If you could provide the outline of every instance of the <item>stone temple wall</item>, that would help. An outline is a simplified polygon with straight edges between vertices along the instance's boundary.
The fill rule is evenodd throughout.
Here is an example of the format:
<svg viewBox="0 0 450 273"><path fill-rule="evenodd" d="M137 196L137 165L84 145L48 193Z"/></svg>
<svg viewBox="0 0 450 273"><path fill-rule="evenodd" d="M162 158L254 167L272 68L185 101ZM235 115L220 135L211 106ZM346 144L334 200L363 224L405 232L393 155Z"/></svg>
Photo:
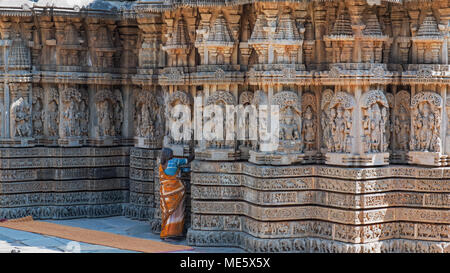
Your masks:
<svg viewBox="0 0 450 273"><path fill-rule="evenodd" d="M0 11L0 218L12 218L29 215L40 218L96 217L122 215L151 222L151 229L157 233L160 226L158 157L161 147L170 147L178 157L196 156L191 172L183 175L188 191L187 221L188 241L193 245L237 246L258 252L449 252L450 142L450 3L446 0L328 0L258 1L254 0L154 1L91 1L19 0L5 2ZM179 104L189 107L194 117L194 98L200 98L203 105L230 106L251 106L274 105L279 108L279 146L261 139L241 140L235 135L225 141L198 139L176 140L169 126L186 118L172 112ZM245 127L236 131L249 136L248 125L255 124L259 133L269 127L268 117L244 118ZM214 128L221 125L206 115L195 122L212 123Z"/></svg>
<svg viewBox="0 0 450 273"><path fill-rule="evenodd" d="M210 163L194 162L192 181L192 228L188 231L189 244L205 246L238 246L253 252L437 252L448 251L450 238L449 223L449 195L448 170L444 168L434 169L396 165L380 168L344 168L313 165L281 167L257 166L247 163Z"/></svg>

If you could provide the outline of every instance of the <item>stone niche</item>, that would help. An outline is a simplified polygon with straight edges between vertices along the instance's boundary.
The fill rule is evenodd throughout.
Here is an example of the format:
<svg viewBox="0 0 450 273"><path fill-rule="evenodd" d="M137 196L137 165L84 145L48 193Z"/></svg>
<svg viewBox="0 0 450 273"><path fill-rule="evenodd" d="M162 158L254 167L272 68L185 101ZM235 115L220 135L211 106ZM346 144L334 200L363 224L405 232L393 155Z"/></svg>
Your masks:
<svg viewBox="0 0 450 273"><path fill-rule="evenodd" d="M93 136L89 140L90 144L101 146L111 146L116 145L120 142L121 134L122 134L123 114L124 105L121 89L114 89L114 92L109 88L105 88L99 87L94 96L94 101L96 113L96 117L93 128Z"/></svg>
<svg viewBox="0 0 450 273"><path fill-rule="evenodd" d="M407 163L407 156L409 149L411 129L410 98L410 93L405 90L401 90L395 95L394 104L394 111L392 112L393 128L393 134L391 140L392 151L391 158L391 163Z"/></svg>
<svg viewBox="0 0 450 273"><path fill-rule="evenodd" d="M270 140L259 140L250 152L250 156L249 161L257 164L284 165L290 165L296 163L303 163L314 162L317 155L317 112L315 94L306 91L301 97L294 91L284 90L275 94L272 99L272 105L278 106L279 110L279 122L278 141L274 142ZM259 109L258 131L260 136L273 131L269 115L262 112ZM255 107L266 104L267 96L263 91L259 91L258 96L254 102Z"/></svg>
<svg viewBox="0 0 450 273"><path fill-rule="evenodd" d="M60 100L60 106L59 136L58 143L60 146L73 147L85 145L88 136L89 124L89 111L88 94L87 90L73 87L66 87L61 91Z"/></svg>
<svg viewBox="0 0 450 273"><path fill-rule="evenodd" d="M211 112L206 114L205 107L203 114L203 128L208 127L208 131L212 133L210 136L203 134L203 140L198 141L198 145L195 150L196 158L200 160L211 160L215 161L222 160L235 160L239 158L239 151L237 147L236 135L232 132L227 132L227 128L234 128L236 120L235 112L227 114L226 105L235 106L237 103L235 96L231 92L225 91L216 91L207 98L205 105L206 107L210 106ZM222 120L218 112L222 112L223 120ZM233 124L227 124L227 122L231 122ZM228 115L233 115L233 117L227 116Z"/></svg>
<svg viewBox="0 0 450 273"><path fill-rule="evenodd" d="M9 123L10 142L12 146L21 147L34 146L32 114L32 107L31 84L23 83L19 83L15 84L9 84L10 97L10 101L9 112L10 116Z"/></svg>
<svg viewBox="0 0 450 273"><path fill-rule="evenodd" d="M173 150L174 156L188 156L193 146L192 134L191 133L192 129L189 123L192 117L193 99L191 95L183 91L176 91L166 97L166 114L165 112L167 122L166 125L166 132L164 138L164 147L170 148ZM180 125L178 130L179 136L173 136L171 127L177 124ZM182 110L175 111L174 107L181 106L189 112L181 112Z"/></svg>
<svg viewBox="0 0 450 273"><path fill-rule="evenodd" d="M443 101L440 95L433 92L420 92L413 97L411 103L411 134L409 146L410 150L408 154L410 164L426 165L433 166L440 166L446 163L443 148L444 146L442 136L445 129L442 122Z"/></svg>
<svg viewBox="0 0 450 273"><path fill-rule="evenodd" d="M155 94L156 90L151 90L147 88L137 88L134 90L135 98L134 120L135 130L135 147L146 148L160 148L162 147L164 128L164 103L162 93Z"/></svg>
<svg viewBox="0 0 450 273"><path fill-rule="evenodd" d="M322 105L328 104L327 114L325 115L329 123L331 128L326 128L327 134L331 135L326 144L328 151L326 154L326 163L332 165L361 166L373 166L386 165L389 163L388 138L389 110L389 104L383 91L381 90L370 90L361 95L357 104L354 96L346 92L337 92L331 99L329 103L322 101Z"/></svg>

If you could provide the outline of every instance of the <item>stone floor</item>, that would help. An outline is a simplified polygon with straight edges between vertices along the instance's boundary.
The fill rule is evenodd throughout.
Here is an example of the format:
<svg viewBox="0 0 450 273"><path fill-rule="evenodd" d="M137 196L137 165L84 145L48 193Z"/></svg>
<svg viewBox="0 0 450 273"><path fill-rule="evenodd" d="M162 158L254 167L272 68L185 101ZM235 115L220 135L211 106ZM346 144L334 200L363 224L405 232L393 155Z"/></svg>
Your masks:
<svg viewBox="0 0 450 273"><path fill-rule="evenodd" d="M70 252L93 253L136 253L132 251L124 250L103 246L70 241L65 239L5 228L0 227L0 253L20 252L21 253L53 253ZM48 220L48 222L89 229L114 233L129 236L147 239L156 241L160 241L159 236L150 232L149 223L147 222L133 220L125 217L119 216L119 217L74 219L72 220ZM230 248L196 247L190 251L180 251L176 253L242 253L246 251L238 248ZM181 241L176 243L187 245L186 241Z"/></svg>

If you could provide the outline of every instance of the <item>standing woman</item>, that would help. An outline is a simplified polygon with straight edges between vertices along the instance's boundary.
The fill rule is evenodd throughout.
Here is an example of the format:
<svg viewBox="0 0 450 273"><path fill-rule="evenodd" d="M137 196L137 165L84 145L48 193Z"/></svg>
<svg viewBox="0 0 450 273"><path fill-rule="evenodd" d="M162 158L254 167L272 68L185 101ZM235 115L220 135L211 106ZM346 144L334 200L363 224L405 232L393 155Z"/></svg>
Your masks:
<svg viewBox="0 0 450 273"><path fill-rule="evenodd" d="M161 155L161 163L159 167L160 181L160 200L162 223L161 233L160 235L161 239L181 239L184 225L185 197L185 187L179 176L180 170L180 166L187 164L194 159L192 154L188 159L182 158L174 158L172 149L167 148L163 148Z"/></svg>

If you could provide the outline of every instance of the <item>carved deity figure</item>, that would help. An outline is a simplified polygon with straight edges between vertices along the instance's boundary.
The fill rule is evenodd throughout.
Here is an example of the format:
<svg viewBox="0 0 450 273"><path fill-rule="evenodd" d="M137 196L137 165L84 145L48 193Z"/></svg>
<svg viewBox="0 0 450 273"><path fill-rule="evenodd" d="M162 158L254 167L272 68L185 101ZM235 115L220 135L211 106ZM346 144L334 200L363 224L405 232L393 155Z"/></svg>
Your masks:
<svg viewBox="0 0 450 273"><path fill-rule="evenodd" d="M87 99L82 99L80 105L80 109L78 113L79 123L79 134L81 134L83 136L87 136L88 134L88 127L89 117L88 106L86 100Z"/></svg>
<svg viewBox="0 0 450 273"><path fill-rule="evenodd" d="M303 117L303 129L302 129L304 136L305 149L308 151L314 150L314 146L316 138L316 132L314 116L311 106L307 106Z"/></svg>
<svg viewBox="0 0 450 273"><path fill-rule="evenodd" d="M380 152L381 150L382 140L384 129L381 123L382 123L381 111L379 105L375 103L374 105L373 103L370 113L371 113L370 124L370 151L373 152Z"/></svg>
<svg viewBox="0 0 450 273"><path fill-rule="evenodd" d="M344 136L345 140L344 145L344 152L349 153L351 152L352 143L351 142L351 137L352 119L352 114L350 110L348 109L346 109L344 113L345 125Z"/></svg>
<svg viewBox="0 0 450 273"><path fill-rule="evenodd" d="M34 95L33 100L33 132L34 136L41 136L43 133L43 114L42 109L43 111L43 106L41 100L42 99Z"/></svg>
<svg viewBox="0 0 450 273"><path fill-rule="evenodd" d="M138 124L137 131L138 129L137 135L142 136L151 136L151 132L152 132L151 128L152 126L150 116L150 112L148 106L144 105L143 105L140 110L142 110L138 114Z"/></svg>
<svg viewBox="0 0 450 273"><path fill-rule="evenodd" d="M122 96L120 90L116 89L115 92L115 97L117 101L113 106L114 118L114 123L115 135L119 136L121 133L124 116L123 109L124 108L123 103Z"/></svg>
<svg viewBox="0 0 450 273"><path fill-rule="evenodd" d="M289 106L288 110L286 110L284 115L282 119L282 124L280 124L280 139L283 140L290 141L295 140L299 140L299 134L297 126L294 121L295 121L295 116L291 108Z"/></svg>
<svg viewBox="0 0 450 273"><path fill-rule="evenodd" d="M334 134L336 126L336 120L335 122L336 116L337 114L335 109L334 108L330 108L332 109L329 109L328 130L327 130L329 133L328 138L325 138L324 141L326 141L327 144L327 148L328 152L334 152L336 151L335 147L335 134Z"/></svg>
<svg viewBox="0 0 450 273"><path fill-rule="evenodd" d="M399 150L406 151L409 149L409 145L410 125L410 121L408 115L407 110L401 105L399 109L399 115L396 117L395 122L395 132L396 140L398 147Z"/></svg>
<svg viewBox="0 0 450 273"><path fill-rule="evenodd" d="M346 130L347 126L344 114L345 111L343 107L339 106L336 111L337 113L333 123L332 124L333 139L335 146L335 152L345 152Z"/></svg>
<svg viewBox="0 0 450 273"><path fill-rule="evenodd" d="M111 136L112 134L112 124L113 114L110 110L109 100L105 100L98 103L99 123L99 136Z"/></svg>
<svg viewBox="0 0 450 273"><path fill-rule="evenodd" d="M78 127L79 116L77 112L77 107L76 102L72 100L69 103L64 110L62 114L62 119L63 117L62 124L64 130L63 131L63 136L67 137L68 136L77 136L79 131Z"/></svg>
<svg viewBox="0 0 450 273"><path fill-rule="evenodd" d="M431 143L435 127L435 116L432 112L429 105L426 101L422 106L422 110L419 110L417 118L413 121L414 127L418 141L418 146L421 151L429 151L431 147L432 143Z"/></svg>
<svg viewBox="0 0 450 273"><path fill-rule="evenodd" d="M48 116L48 132L49 136L57 136L58 134L59 121L58 117L59 113L58 111L58 107L57 103L53 100L49 103L48 108L47 114Z"/></svg>
<svg viewBox="0 0 450 273"><path fill-rule="evenodd" d="M17 137L30 137L32 133L30 122L31 115L30 110L30 105L21 97L13 103L11 108L15 123L14 136Z"/></svg>

